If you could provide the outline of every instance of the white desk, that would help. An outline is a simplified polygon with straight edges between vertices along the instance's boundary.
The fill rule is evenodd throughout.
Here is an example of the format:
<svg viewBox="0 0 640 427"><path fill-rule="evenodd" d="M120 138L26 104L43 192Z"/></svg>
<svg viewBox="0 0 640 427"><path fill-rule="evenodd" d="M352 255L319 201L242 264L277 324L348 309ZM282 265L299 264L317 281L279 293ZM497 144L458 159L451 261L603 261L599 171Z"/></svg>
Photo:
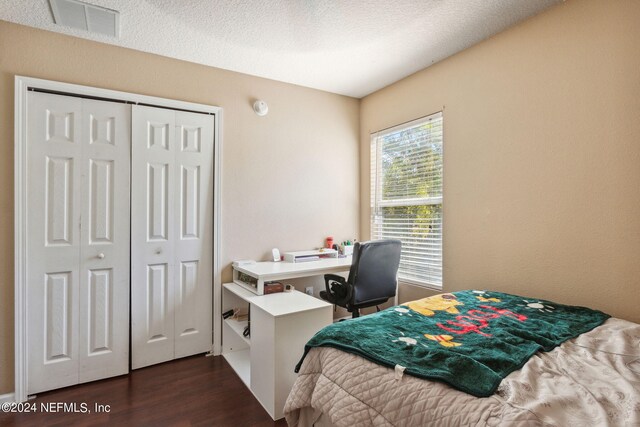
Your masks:
<svg viewBox="0 0 640 427"><path fill-rule="evenodd" d="M352 256L344 258L326 258L314 261L309 261L296 263L286 262L260 262L248 265L234 267L233 278L235 283L246 288L252 292L263 293L263 287L265 282L307 277L339 272L348 271L352 262ZM255 288L250 285L239 280L238 276L238 272L244 273L258 280Z"/></svg>
<svg viewBox="0 0 640 427"><path fill-rule="evenodd" d="M223 312L236 307L245 307L249 304L251 320L251 338L241 336L247 321L240 322L230 319L223 320L222 354L231 366L274 420L282 418L285 401L297 376L294 372L294 367L302 356L306 342L318 331L333 322L332 304L297 291L258 295L250 285L240 282L223 284ZM256 278L262 287L265 282L342 272L348 270L351 265L351 257L346 258L330 258L299 263L279 262L262 262L237 268L237 270Z"/></svg>

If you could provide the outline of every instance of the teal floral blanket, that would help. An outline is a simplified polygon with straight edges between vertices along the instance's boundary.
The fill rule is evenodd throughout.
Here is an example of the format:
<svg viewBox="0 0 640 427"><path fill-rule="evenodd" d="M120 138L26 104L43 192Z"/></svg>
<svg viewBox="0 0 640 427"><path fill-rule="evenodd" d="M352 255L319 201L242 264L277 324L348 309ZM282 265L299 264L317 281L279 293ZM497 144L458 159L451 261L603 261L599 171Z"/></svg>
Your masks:
<svg viewBox="0 0 640 427"><path fill-rule="evenodd" d="M320 331L306 344L304 354L294 371L298 372L307 353L313 347L328 346L359 355L378 364L403 370L407 374L426 379L443 381L460 390L479 397L486 397L494 393L503 378L513 371L520 369L536 351L549 351L564 342L600 325L610 316L600 311L498 292L471 290L442 294L392 307L377 313L333 324Z"/></svg>

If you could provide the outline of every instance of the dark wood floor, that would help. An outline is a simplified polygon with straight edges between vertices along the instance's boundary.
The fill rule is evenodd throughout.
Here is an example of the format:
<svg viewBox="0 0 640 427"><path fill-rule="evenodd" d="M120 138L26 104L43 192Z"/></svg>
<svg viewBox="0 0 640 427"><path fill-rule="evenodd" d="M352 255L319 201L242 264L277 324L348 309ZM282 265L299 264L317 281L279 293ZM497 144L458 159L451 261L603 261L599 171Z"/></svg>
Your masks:
<svg viewBox="0 0 640 427"><path fill-rule="evenodd" d="M33 401L38 405L38 413L12 414L0 413L0 426L98 426L102 425L129 426L258 426L286 426L284 419L274 422L221 356L215 357L195 356L134 371L128 375L39 394ZM59 403L75 403L78 410L82 409L81 404L85 403L92 413L40 413L41 403ZM95 413L95 404L109 405L110 413Z"/></svg>

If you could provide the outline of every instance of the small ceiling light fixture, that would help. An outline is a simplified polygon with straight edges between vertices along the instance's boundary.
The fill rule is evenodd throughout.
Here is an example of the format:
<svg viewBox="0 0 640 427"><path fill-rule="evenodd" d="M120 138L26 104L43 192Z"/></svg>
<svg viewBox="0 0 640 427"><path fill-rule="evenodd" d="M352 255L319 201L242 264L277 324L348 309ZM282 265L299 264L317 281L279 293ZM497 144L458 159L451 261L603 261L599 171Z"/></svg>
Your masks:
<svg viewBox="0 0 640 427"><path fill-rule="evenodd" d="M262 100L256 100L253 105L253 109L255 113L259 116L265 116L268 112L268 106L266 102Z"/></svg>

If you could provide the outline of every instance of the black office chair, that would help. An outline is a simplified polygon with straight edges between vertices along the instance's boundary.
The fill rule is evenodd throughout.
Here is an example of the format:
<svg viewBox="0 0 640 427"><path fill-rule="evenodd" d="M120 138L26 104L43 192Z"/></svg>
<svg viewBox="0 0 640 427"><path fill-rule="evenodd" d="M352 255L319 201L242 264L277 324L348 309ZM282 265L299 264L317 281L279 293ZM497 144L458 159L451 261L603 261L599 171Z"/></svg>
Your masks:
<svg viewBox="0 0 640 427"><path fill-rule="evenodd" d="M358 243L355 244L351 268L347 280L340 276L333 274L324 275L326 291L320 291L320 297L331 303L345 308L352 313L353 318L359 317L361 308L376 306L385 302L396 295L397 281L397 273L400 261L401 245L401 240L381 240Z"/></svg>

